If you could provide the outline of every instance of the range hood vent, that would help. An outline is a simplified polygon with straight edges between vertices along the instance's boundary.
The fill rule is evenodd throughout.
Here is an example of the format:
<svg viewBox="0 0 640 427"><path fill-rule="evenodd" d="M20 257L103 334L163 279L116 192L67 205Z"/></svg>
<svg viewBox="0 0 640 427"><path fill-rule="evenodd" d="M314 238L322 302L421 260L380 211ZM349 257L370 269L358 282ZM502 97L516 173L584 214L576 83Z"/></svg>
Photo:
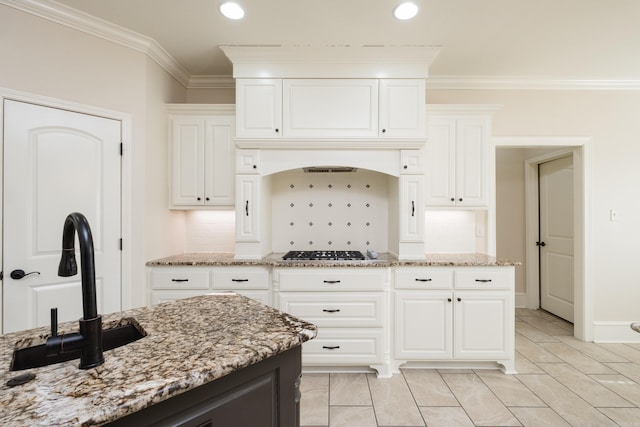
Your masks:
<svg viewBox="0 0 640 427"><path fill-rule="evenodd" d="M303 169L305 173L343 173L356 172L357 168L353 167L333 166L321 166L319 167L304 167Z"/></svg>

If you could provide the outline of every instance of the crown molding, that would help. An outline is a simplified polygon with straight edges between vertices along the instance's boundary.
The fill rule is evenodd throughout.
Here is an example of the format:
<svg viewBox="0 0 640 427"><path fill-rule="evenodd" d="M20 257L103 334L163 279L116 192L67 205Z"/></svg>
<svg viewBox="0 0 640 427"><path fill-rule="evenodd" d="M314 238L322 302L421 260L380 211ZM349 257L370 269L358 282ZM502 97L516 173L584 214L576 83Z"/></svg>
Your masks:
<svg viewBox="0 0 640 427"><path fill-rule="evenodd" d="M226 88L235 89L235 80L232 76L226 75L192 75L189 80L188 88L212 88L216 89L221 88Z"/></svg>
<svg viewBox="0 0 640 427"><path fill-rule="evenodd" d="M426 81L427 89L454 90L640 90L640 80L593 79L563 79L496 76L435 76L431 75Z"/></svg>
<svg viewBox="0 0 640 427"><path fill-rule="evenodd" d="M118 44L146 54L185 87L187 87L191 76L185 68L180 64L163 48L153 39L85 13L51 0L0 0L0 3L13 8L68 27Z"/></svg>

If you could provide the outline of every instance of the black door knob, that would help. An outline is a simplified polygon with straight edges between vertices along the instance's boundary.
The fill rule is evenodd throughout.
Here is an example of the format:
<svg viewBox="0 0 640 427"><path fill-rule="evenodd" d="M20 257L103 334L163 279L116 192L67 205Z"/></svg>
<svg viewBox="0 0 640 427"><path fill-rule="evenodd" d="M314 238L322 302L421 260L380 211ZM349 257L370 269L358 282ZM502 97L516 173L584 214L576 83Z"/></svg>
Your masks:
<svg viewBox="0 0 640 427"><path fill-rule="evenodd" d="M546 246L546 243L543 241L538 241L537 243L536 241L536 246L542 247Z"/></svg>

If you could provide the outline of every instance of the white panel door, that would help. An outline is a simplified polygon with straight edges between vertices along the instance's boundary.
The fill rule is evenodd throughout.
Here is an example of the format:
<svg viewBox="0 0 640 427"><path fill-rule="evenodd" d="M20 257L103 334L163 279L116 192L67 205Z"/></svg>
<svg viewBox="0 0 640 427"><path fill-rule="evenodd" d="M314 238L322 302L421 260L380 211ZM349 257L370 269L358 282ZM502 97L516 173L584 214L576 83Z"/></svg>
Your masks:
<svg viewBox="0 0 640 427"><path fill-rule="evenodd" d="M455 119L449 118L433 117L429 119L429 133L426 145L426 151L425 155L427 167L425 171L426 187L426 197L425 204L428 206L455 206L456 142L456 123Z"/></svg>
<svg viewBox="0 0 640 427"><path fill-rule="evenodd" d="M381 79L379 86L380 96L379 109L380 137L387 138L425 138L425 79Z"/></svg>
<svg viewBox="0 0 640 427"><path fill-rule="evenodd" d="M457 206L486 206L486 178L487 174L485 170L487 161L487 121L483 119L464 118L457 121L456 128L456 181L455 202Z"/></svg>
<svg viewBox="0 0 640 427"><path fill-rule="evenodd" d="M509 326L513 321L513 306L510 302L510 294L488 291L462 291L454 293L454 359L475 359L480 360L487 359L496 360L511 358L511 340L508 334L514 330Z"/></svg>
<svg viewBox="0 0 640 427"><path fill-rule="evenodd" d="M82 318L81 274L68 278L57 277L57 271L61 253L63 224L68 213L79 212L86 216L91 226L95 251L98 313L109 313L121 310L120 191L121 167L120 145L121 139L121 123L115 120L14 101L6 100L4 104L4 162L3 225L4 229L3 254L3 328L5 333L50 324L50 308L57 307L60 322ZM17 280L10 277L13 270L37 272Z"/></svg>
<svg viewBox="0 0 640 427"><path fill-rule="evenodd" d="M237 138L279 138L282 134L281 130L282 116L282 79L237 79L236 84L236 120L237 126L236 133Z"/></svg>
<svg viewBox="0 0 640 427"><path fill-rule="evenodd" d="M171 118L171 204L178 206L204 205L204 187L205 183L204 174L204 146L205 119L199 116L177 116Z"/></svg>
<svg viewBox="0 0 640 427"><path fill-rule="evenodd" d="M539 165L540 241L540 298L542 308L568 321L573 322L574 305L574 276L573 272L574 260L573 205L573 161L571 156L547 162Z"/></svg>

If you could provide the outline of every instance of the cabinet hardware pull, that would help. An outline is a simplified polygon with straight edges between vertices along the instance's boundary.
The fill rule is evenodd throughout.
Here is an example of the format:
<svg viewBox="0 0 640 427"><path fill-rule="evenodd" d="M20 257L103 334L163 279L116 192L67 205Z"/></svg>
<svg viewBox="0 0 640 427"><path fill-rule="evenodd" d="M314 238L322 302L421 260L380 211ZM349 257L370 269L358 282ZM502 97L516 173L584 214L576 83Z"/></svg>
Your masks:
<svg viewBox="0 0 640 427"><path fill-rule="evenodd" d="M452 197L450 200L452 202L456 201L454 200L456 199Z"/></svg>
<svg viewBox="0 0 640 427"><path fill-rule="evenodd" d="M254 164L252 167L253 169L257 169L257 165Z"/></svg>
<svg viewBox="0 0 640 427"><path fill-rule="evenodd" d="M208 197L205 198L206 201L210 201L210 198Z"/></svg>
<svg viewBox="0 0 640 427"><path fill-rule="evenodd" d="M188 279L170 279L174 282L187 282L190 280Z"/></svg>
<svg viewBox="0 0 640 427"><path fill-rule="evenodd" d="M201 201L201 197L197 197L197 201Z"/></svg>
<svg viewBox="0 0 640 427"><path fill-rule="evenodd" d="M460 296L459 298L458 296L457 301L460 302L461 300Z"/></svg>
<svg viewBox="0 0 640 427"><path fill-rule="evenodd" d="M335 313L340 312L340 309L324 309L321 311L328 313Z"/></svg>
<svg viewBox="0 0 640 427"><path fill-rule="evenodd" d="M278 127L277 129L276 127L275 132L278 133L279 131Z"/></svg>
<svg viewBox="0 0 640 427"><path fill-rule="evenodd" d="M232 279L232 282L247 282L250 280L248 279Z"/></svg>
<svg viewBox="0 0 640 427"><path fill-rule="evenodd" d="M245 209L246 216L249 216L249 202L250 201L246 200Z"/></svg>
<svg viewBox="0 0 640 427"><path fill-rule="evenodd" d="M386 129L382 129L382 133L386 133Z"/></svg>
<svg viewBox="0 0 640 427"><path fill-rule="evenodd" d="M412 217L415 216L415 203L412 199L412 211L411 215Z"/></svg>
<svg viewBox="0 0 640 427"><path fill-rule="evenodd" d="M403 167L405 170L408 169L408 165L404 165Z"/></svg>
<svg viewBox="0 0 640 427"><path fill-rule="evenodd" d="M462 202L463 200L463 198L459 198L459 201Z"/></svg>
<svg viewBox="0 0 640 427"><path fill-rule="evenodd" d="M452 299L451 298L447 298L448 303L449 302L452 302Z"/></svg>
<svg viewBox="0 0 640 427"><path fill-rule="evenodd" d="M323 282L327 284L334 284L341 283L341 281L339 280L324 280Z"/></svg>
<svg viewBox="0 0 640 427"><path fill-rule="evenodd" d="M341 347L339 346L323 346L323 349L332 350L338 349Z"/></svg>
<svg viewBox="0 0 640 427"><path fill-rule="evenodd" d="M415 278L415 281L420 282L429 282L433 280L431 278L425 279Z"/></svg>
<svg viewBox="0 0 640 427"><path fill-rule="evenodd" d="M492 279L475 279L476 282L485 283L493 282L492 281Z"/></svg>

